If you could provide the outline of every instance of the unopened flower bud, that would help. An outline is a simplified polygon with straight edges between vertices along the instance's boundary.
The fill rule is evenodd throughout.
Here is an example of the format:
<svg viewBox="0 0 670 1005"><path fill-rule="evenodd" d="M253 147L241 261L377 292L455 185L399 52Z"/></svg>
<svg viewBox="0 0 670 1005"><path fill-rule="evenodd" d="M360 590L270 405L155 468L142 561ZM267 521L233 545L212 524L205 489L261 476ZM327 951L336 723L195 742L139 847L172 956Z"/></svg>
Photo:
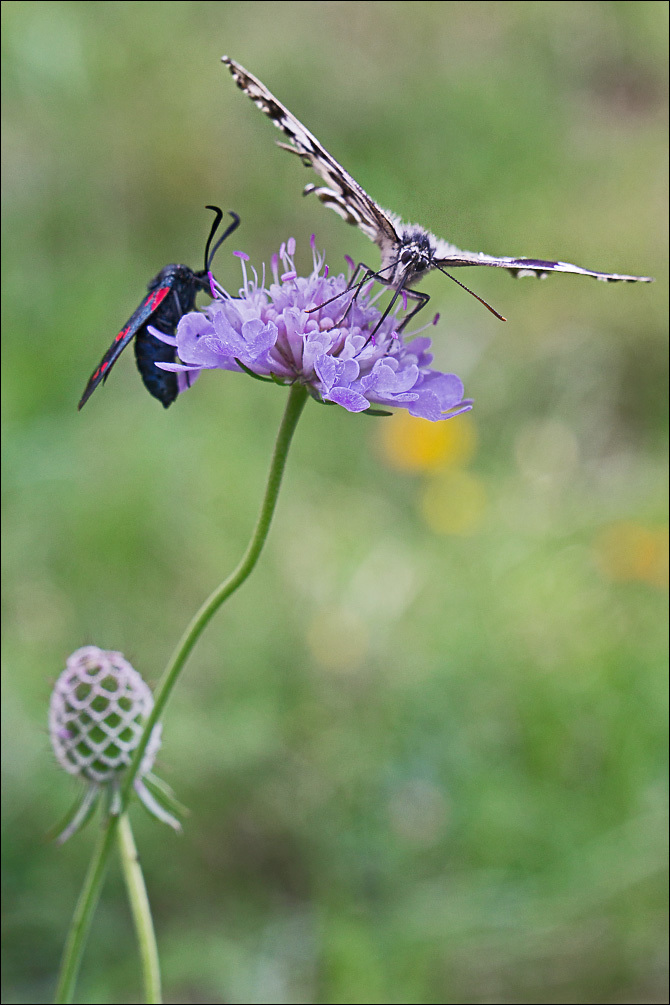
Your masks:
<svg viewBox="0 0 670 1005"><path fill-rule="evenodd" d="M109 782L129 765L142 733L144 723L154 704L150 690L139 674L119 652L105 651L95 646L85 646L69 656L66 668L59 677L52 693L49 719L51 742L60 765L68 772L98 783ZM160 745L161 726L156 724L138 775L144 775L150 770Z"/></svg>
<svg viewBox="0 0 670 1005"><path fill-rule="evenodd" d="M67 824L58 837L62 843L89 819L103 790L108 794L109 813L118 813L120 804L120 778L131 762L154 704L150 690L140 675L119 652L105 651L93 645L79 648L68 658L66 668L58 677L51 696L49 719L49 731L54 752L59 763L68 773L79 776L88 783L84 796L69 815ZM173 810L176 805L168 788L150 773L161 742L161 724L155 724L133 786L144 805L154 816L176 829L180 829L179 822L166 806Z"/></svg>

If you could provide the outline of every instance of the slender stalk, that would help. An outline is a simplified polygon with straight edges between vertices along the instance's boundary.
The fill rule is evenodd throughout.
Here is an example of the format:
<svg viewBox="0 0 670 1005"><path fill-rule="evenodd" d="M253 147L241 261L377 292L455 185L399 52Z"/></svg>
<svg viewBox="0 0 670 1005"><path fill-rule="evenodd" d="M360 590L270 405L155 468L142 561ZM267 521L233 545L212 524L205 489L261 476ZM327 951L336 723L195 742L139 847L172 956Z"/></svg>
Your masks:
<svg viewBox="0 0 670 1005"><path fill-rule="evenodd" d="M145 724L142 736L129 767L126 772L121 790L120 814L124 813L151 733L163 710L182 669L195 644L209 621L219 608L247 579L255 567L267 537L274 512L291 441L308 395L304 387L297 384L291 388L277 437L263 501L257 523L245 554L236 568L207 599L188 626L173 653L154 695L154 706ZM119 821L119 815L107 817L101 838L94 852L77 905L66 943L55 1002L60 1005L71 1001L85 943Z"/></svg>
<svg viewBox="0 0 670 1005"><path fill-rule="evenodd" d="M146 1004L158 1005L162 1002L160 974L158 954L149 901L127 811L120 816L118 826L118 844L120 857L139 948Z"/></svg>
<svg viewBox="0 0 670 1005"><path fill-rule="evenodd" d="M278 434L268 477L265 494L256 526L246 551L237 567L208 598L189 624L173 653L154 695L154 707L146 722L141 739L125 777L121 791L122 805L126 807L130 791L154 725L159 719L171 692L185 663L200 635L216 611L247 579L255 567L267 537L276 506L278 495L292 437L307 399L307 391L302 385L294 384L291 389Z"/></svg>
<svg viewBox="0 0 670 1005"><path fill-rule="evenodd" d="M95 907L99 898L101 887L114 839L118 817L108 817L96 844L75 910L64 949L56 994L54 1001L58 1005L72 1002L75 984L83 950Z"/></svg>

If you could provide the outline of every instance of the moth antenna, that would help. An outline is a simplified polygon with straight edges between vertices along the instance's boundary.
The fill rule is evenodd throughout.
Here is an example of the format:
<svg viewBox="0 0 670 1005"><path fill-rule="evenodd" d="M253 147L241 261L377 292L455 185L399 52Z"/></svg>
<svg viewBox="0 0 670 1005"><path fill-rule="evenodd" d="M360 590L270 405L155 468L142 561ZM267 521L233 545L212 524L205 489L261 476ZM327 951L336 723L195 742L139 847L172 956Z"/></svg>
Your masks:
<svg viewBox="0 0 670 1005"><path fill-rule="evenodd" d="M208 271L210 262L209 259L209 249L213 238L223 217L223 212L219 207L208 205L204 208L212 210L215 214L215 217L206 243L204 261L204 265L205 271Z"/></svg>
<svg viewBox="0 0 670 1005"><path fill-rule="evenodd" d="M212 210L216 215L205 248L205 272L209 271L212 262L216 252L220 246L225 240L240 224L240 219L238 215L232 211L228 211L233 221L219 238L213 248L210 249L211 243L223 217L223 211L218 207L209 205L204 208Z"/></svg>
<svg viewBox="0 0 670 1005"><path fill-rule="evenodd" d="M482 298L464 284L443 269L439 266L436 266L438 270L453 281L476 299L501 321L506 321L507 319L503 316Z"/></svg>

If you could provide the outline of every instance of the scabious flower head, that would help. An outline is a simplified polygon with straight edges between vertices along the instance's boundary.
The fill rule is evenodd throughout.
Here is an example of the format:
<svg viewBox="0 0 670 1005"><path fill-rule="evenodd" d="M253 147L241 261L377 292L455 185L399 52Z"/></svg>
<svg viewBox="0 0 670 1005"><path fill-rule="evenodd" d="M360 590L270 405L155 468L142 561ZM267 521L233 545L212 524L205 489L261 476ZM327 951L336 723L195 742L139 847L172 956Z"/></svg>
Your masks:
<svg viewBox="0 0 670 1005"><path fill-rule="evenodd" d="M63 842L89 818L101 793L106 790L110 798L110 812L118 812L119 784L123 773L129 765L142 734L145 722L153 707L153 700L150 690L140 675L119 652L105 651L95 646L87 646L79 649L70 656L52 691L49 714L49 731L54 753L60 765L69 773L78 776L87 783L87 790L72 819L58 839ZM178 830L179 824L156 800L145 784L163 786L150 773L161 742L161 725L155 724L134 784L135 790L148 810Z"/></svg>
<svg viewBox="0 0 670 1005"><path fill-rule="evenodd" d="M202 311L184 315L173 338L151 328L153 335L176 347L179 363L157 363L158 367L178 373L180 391L191 385L203 368L243 371L284 384L302 383L316 400L340 405L350 412L361 412L378 405L407 408L410 414L432 420L443 420L471 408L471 402L463 398L463 384L457 376L431 369L430 339L416 336L410 343L396 331L401 323L396 309L383 319L368 283L354 296L354 290L348 291L345 275L330 276L312 238L313 270L307 277L298 277L294 264L295 241L291 238L272 259L272 283L265 287L265 269L261 281L254 269L250 279L246 266L249 257L240 252L244 282L237 298L213 283L214 301Z"/></svg>

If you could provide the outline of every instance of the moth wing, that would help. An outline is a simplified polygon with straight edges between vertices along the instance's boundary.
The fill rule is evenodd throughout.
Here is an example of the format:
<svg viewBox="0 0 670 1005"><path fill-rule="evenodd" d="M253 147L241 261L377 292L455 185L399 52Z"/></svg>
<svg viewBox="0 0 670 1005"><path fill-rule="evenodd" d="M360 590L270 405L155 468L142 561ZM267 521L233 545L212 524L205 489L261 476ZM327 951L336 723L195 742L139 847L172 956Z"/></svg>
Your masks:
<svg viewBox="0 0 670 1005"><path fill-rule="evenodd" d="M117 335L98 366L89 379L77 408L81 409L96 388L106 380L111 369L120 355L133 338L139 329L149 320L172 289L172 284L168 284L151 291L143 300L126 324Z"/></svg>

